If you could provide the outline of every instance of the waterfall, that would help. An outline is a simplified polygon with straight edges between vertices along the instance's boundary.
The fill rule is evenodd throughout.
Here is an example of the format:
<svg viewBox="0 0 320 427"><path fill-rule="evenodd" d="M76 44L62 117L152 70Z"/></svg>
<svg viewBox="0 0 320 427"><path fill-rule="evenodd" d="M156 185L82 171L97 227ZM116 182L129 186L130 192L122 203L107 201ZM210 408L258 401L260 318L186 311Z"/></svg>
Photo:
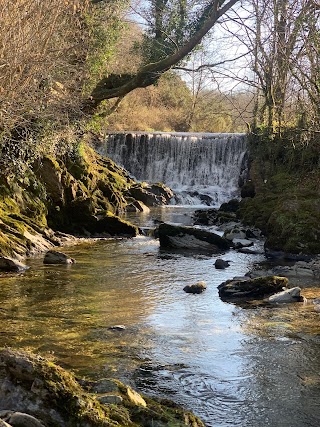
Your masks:
<svg viewBox="0 0 320 427"><path fill-rule="evenodd" d="M239 180L246 169L247 151L246 138L245 134L173 133L134 133L112 133L107 136L106 143L101 145L97 150L100 154L108 156L117 163L121 165L138 180L150 182L162 182L172 188L176 195L176 204L196 204L219 205L223 202L239 195Z"/></svg>

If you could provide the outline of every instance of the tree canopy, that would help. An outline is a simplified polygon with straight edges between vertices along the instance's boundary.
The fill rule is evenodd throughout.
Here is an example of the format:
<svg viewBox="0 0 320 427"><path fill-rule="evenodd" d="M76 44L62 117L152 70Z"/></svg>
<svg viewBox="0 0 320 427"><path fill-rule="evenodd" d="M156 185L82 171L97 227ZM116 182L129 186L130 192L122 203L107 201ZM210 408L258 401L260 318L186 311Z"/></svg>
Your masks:
<svg viewBox="0 0 320 427"><path fill-rule="evenodd" d="M212 0L203 4L199 2L190 4L186 1L151 0L152 24L149 34L144 39L151 45L151 54L146 57L151 61L156 57L157 61L144 63L135 74L109 74L105 76L98 82L85 106L86 111L92 111L104 100L124 96L136 88L146 87L155 83L163 73L169 70L187 57L213 27L239 0Z"/></svg>

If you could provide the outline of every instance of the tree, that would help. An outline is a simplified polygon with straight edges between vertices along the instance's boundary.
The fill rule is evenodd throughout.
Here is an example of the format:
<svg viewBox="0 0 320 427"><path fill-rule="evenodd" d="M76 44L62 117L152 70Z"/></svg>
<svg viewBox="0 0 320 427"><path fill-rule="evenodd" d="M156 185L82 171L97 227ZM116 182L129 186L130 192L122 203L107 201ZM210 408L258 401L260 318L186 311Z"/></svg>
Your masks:
<svg viewBox="0 0 320 427"><path fill-rule="evenodd" d="M183 33L189 35L186 39L181 32L186 21L186 2L182 0L178 3L183 11L182 17L179 21L176 27L176 40L173 40L170 34L165 33L166 26L163 25L165 17L165 9L171 5L177 6L177 1L170 2L167 0L152 0L154 21L153 40L155 43L171 41L175 46L175 49L171 51L166 49L164 57L154 62L149 62L145 64L134 74L114 75L116 74L107 75L100 80L92 92L90 98L85 102L84 111L91 113L96 109L103 100L114 98L121 98L136 88L146 87L155 83L161 75L183 60L201 42L204 37L218 21L222 17L240 0L212 0L207 3L200 10L200 4L196 3L196 8L191 10L190 15L190 19L187 26L188 31Z"/></svg>
<svg viewBox="0 0 320 427"><path fill-rule="evenodd" d="M319 100L319 87L317 83L319 76L319 64L318 60L319 46L319 8L314 0L274 0L270 2L266 0L252 0L254 25L254 31L250 33L248 39L251 43L253 53L252 68L258 80L258 91L262 93L262 104L261 97L257 97L256 108L256 119L260 115L260 122L265 124L271 133L281 133L281 130L290 119L290 115L301 115L290 106L295 103L300 105L308 99L313 108L317 108Z"/></svg>

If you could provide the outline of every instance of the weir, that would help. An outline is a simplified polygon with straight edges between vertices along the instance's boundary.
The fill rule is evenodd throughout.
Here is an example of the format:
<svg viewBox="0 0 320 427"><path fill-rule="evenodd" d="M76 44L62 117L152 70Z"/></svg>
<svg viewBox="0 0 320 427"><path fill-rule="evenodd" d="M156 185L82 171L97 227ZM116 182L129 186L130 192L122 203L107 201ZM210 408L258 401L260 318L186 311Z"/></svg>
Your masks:
<svg viewBox="0 0 320 427"><path fill-rule="evenodd" d="M122 166L135 178L140 181L155 182L162 182L172 188L176 195L175 204L196 204L218 205L238 195L239 191L239 181L243 180L247 166L247 147L245 134L175 133L153 133L132 132L128 133L110 133L106 139L106 143L97 148L99 153L107 156Z"/></svg>

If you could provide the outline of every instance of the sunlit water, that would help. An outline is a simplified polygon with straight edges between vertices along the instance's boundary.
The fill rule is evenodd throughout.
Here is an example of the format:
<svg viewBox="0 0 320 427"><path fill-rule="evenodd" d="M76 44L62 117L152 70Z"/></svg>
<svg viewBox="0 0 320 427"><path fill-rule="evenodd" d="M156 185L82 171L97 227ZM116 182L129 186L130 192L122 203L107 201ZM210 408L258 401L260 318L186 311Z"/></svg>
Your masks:
<svg viewBox="0 0 320 427"><path fill-rule="evenodd" d="M232 261L227 270L215 270L214 263L216 257L202 256L184 256L160 251L158 241L147 236L128 240L114 240L86 243L63 249L78 261L72 266L44 266L41 259L29 260L30 270L20 275L1 275L0 280L0 344L35 351L43 355L54 354L58 363L92 379L113 376L130 383L142 392L155 396L168 397L192 410L204 420L207 426L256 426L289 427L318 426L320 421L320 314L315 312L312 305L296 304L273 308L243 309L221 301L216 288L225 279L245 274L253 264L263 260L261 256L241 254L231 251L223 257ZM208 288L201 296L183 293L183 286L205 279ZM180 210L173 220L188 223L190 210ZM162 210L153 214L160 219L172 219L173 210ZM304 289L308 297L320 296L319 288ZM115 325L124 325L127 329L118 331L109 328ZM146 217L140 217L140 221L151 225L152 221Z"/></svg>

